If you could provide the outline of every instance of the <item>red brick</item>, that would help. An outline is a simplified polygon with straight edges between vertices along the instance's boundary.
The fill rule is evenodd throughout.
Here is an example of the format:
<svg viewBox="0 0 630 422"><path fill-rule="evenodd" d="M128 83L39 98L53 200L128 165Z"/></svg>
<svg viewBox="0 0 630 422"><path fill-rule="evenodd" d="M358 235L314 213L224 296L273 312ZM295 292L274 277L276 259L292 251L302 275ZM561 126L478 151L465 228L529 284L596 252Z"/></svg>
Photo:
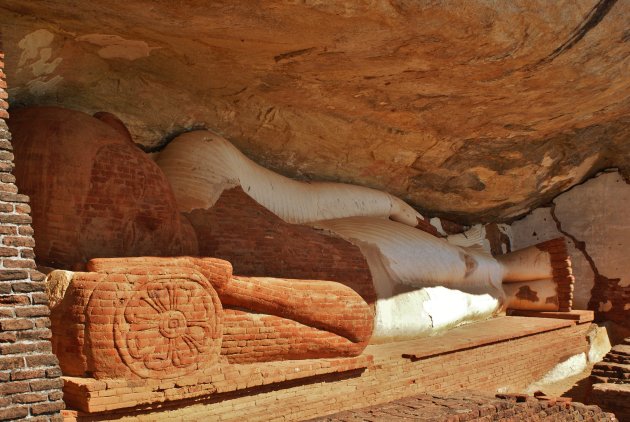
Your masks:
<svg viewBox="0 0 630 422"><path fill-rule="evenodd" d="M12 284L13 288L13 291L20 293L41 292L45 291L45 284L41 282L28 281L30 282L16 282Z"/></svg>
<svg viewBox="0 0 630 422"><path fill-rule="evenodd" d="M50 390L59 389L63 387L63 381L59 378L55 378L53 379L32 380L29 383L32 391Z"/></svg>
<svg viewBox="0 0 630 422"><path fill-rule="evenodd" d="M34 324L30 320L26 319L22 319L14 318L15 319L0 320L0 330L6 331L23 330L27 330L33 328Z"/></svg>
<svg viewBox="0 0 630 422"><path fill-rule="evenodd" d="M35 262L31 259L18 259L4 258L6 259L2 259L2 263L5 267L10 268L35 268Z"/></svg>
<svg viewBox="0 0 630 422"><path fill-rule="evenodd" d="M5 395L11 394L29 392L29 382L25 381L17 381L15 382L9 382L0 384L0 396Z"/></svg>
<svg viewBox="0 0 630 422"><path fill-rule="evenodd" d="M16 369L24 367L24 358L22 357L4 357L0 356L0 370L5 370L10 369L8 370Z"/></svg>
<svg viewBox="0 0 630 422"><path fill-rule="evenodd" d="M25 247L35 247L35 242L31 236L5 236L2 243L8 246Z"/></svg>
<svg viewBox="0 0 630 422"><path fill-rule="evenodd" d="M30 304L30 298L26 295L21 295L12 294L8 295L0 295L0 305L26 305Z"/></svg>
<svg viewBox="0 0 630 422"><path fill-rule="evenodd" d="M35 282L40 281L44 281L45 279L45 275L40 272L36 270L31 270L29 273L31 280Z"/></svg>
<svg viewBox="0 0 630 422"><path fill-rule="evenodd" d="M16 248L12 247L0 247L0 257L7 257L18 256L19 252Z"/></svg>
<svg viewBox="0 0 630 422"><path fill-rule="evenodd" d="M21 225L19 228L19 234L22 236L32 236L34 235L34 231L31 225Z"/></svg>
<svg viewBox="0 0 630 422"><path fill-rule="evenodd" d="M13 148L9 140L0 138L0 149L2 149L11 151L14 149ZM0 90L0 96L5 95L7 96L6 91ZM15 178L12 174L11 176L14 177L10 180L2 180L4 181L8 181L15 182Z"/></svg>
<svg viewBox="0 0 630 422"><path fill-rule="evenodd" d="M45 355L28 355L25 357L26 361L28 367L45 366L53 366L58 365L58 361L56 356L52 354L47 354Z"/></svg>
<svg viewBox="0 0 630 422"><path fill-rule="evenodd" d="M64 401L57 401L56 402L52 402L37 404L31 406L31 413L34 415L39 415L43 414L56 412L61 410L65 408Z"/></svg>
<svg viewBox="0 0 630 422"><path fill-rule="evenodd" d="M0 332L0 343L11 342L15 342L17 338L15 333L9 332Z"/></svg>
<svg viewBox="0 0 630 422"><path fill-rule="evenodd" d="M2 213L0 216L0 224L31 224L32 220L29 215L17 214L6 214ZM0 200L10 195L15 195L14 199L18 198L19 194L14 193L0 192ZM4 242L6 245L19 246L29 246L27 245L19 245L6 243L6 237ZM33 239L31 238L29 243L33 243ZM0 162L0 169L2 165Z"/></svg>
<svg viewBox="0 0 630 422"><path fill-rule="evenodd" d="M57 367L53 367L46 370L46 377L49 378L53 378L62 376L62 374L61 370Z"/></svg>
<svg viewBox="0 0 630 422"><path fill-rule="evenodd" d="M209 211L196 211L187 215L198 235L200 255L214 257L227 260L234 266L234 274L246 276L264 276L310 280L334 280L351 288L361 295L366 302L373 304L376 299L371 273L364 257L359 248L344 240L325 235L317 230L308 227L286 223L244 193L241 188L234 188L223 192L220 198ZM242 221L249 221L248 225L243 225Z"/></svg>
<svg viewBox="0 0 630 422"><path fill-rule="evenodd" d="M48 306L42 305L32 306L21 308L16 308L15 313L17 317L33 317L50 316L50 310Z"/></svg>
<svg viewBox="0 0 630 422"><path fill-rule="evenodd" d="M47 370L41 369L25 369L23 370L13 370L11 373L11 380L26 380L38 378L44 378Z"/></svg>
<svg viewBox="0 0 630 422"><path fill-rule="evenodd" d="M36 292L31 294L31 296L33 300L33 304L43 304L47 305L49 303L49 299L46 293L40 292Z"/></svg>
<svg viewBox="0 0 630 422"><path fill-rule="evenodd" d="M0 192L0 201L8 202L29 203L29 197L25 195L21 194L2 192ZM10 164L0 162L0 171L4 171L8 172L12 171L14 166ZM28 220L21 216L16 217L21 217L20 220ZM30 224L30 222L26 223L17 223L20 224ZM0 223L4 222L0 217Z"/></svg>
<svg viewBox="0 0 630 422"><path fill-rule="evenodd" d="M20 258L32 260L35 258L35 254L33 249L31 248L22 248L19 254Z"/></svg>
<svg viewBox="0 0 630 422"><path fill-rule="evenodd" d="M12 397L14 403L18 404L32 403L46 401L48 400L48 394L44 393L26 393L22 394L17 394Z"/></svg>
<svg viewBox="0 0 630 422"><path fill-rule="evenodd" d="M7 420L24 418L29 415L29 411L27 407L7 407L9 408L0 409L0 420Z"/></svg>
<svg viewBox="0 0 630 422"><path fill-rule="evenodd" d="M51 333L50 329L45 328L43 329L39 329L19 331L18 330L17 335L19 340L43 340L51 338Z"/></svg>
<svg viewBox="0 0 630 422"><path fill-rule="evenodd" d="M21 354L36 351L38 346L37 347L37 343L29 343L19 342L21 343L7 344L0 344L0 354L2 355Z"/></svg>
<svg viewBox="0 0 630 422"><path fill-rule="evenodd" d="M31 208L29 204L19 204L15 206L15 211L18 213L26 214L30 214L31 210Z"/></svg>
<svg viewBox="0 0 630 422"><path fill-rule="evenodd" d="M10 270L4 269L0 269L0 281L20 280L25 279L28 277L28 272L27 272L23 270L16 270L12 269Z"/></svg>
<svg viewBox="0 0 630 422"><path fill-rule="evenodd" d="M48 399L52 401L62 400L63 398L63 392L61 391L53 391L48 394Z"/></svg>
<svg viewBox="0 0 630 422"><path fill-rule="evenodd" d="M16 235L18 232L18 227L14 226L12 226L0 225L0 235ZM0 173L0 176L4 174L7 174L5 173ZM22 227L26 227L28 226L24 226Z"/></svg>

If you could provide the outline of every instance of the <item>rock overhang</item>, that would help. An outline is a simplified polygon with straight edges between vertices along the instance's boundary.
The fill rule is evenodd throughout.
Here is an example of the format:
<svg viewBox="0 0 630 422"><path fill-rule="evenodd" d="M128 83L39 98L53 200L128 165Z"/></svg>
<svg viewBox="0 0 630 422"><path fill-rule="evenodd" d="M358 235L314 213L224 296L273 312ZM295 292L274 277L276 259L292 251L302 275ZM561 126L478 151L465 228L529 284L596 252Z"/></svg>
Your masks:
<svg viewBox="0 0 630 422"><path fill-rule="evenodd" d="M583 2L520 2L507 4L455 2L436 4L403 2L273 3L256 9L246 2L214 2L210 5L191 0L181 1L176 6L140 0L125 2L23 2L7 0L0 8L12 105L58 105L90 112L105 110L115 113L128 125L135 141L148 151L160 150L174 133L205 126L221 133L257 162L294 178L348 182L384 190L403 198L422 211L467 223L513 219L544 203L603 168L617 166L625 173L628 161L630 89L627 83L628 54L627 3L607 0Z"/></svg>

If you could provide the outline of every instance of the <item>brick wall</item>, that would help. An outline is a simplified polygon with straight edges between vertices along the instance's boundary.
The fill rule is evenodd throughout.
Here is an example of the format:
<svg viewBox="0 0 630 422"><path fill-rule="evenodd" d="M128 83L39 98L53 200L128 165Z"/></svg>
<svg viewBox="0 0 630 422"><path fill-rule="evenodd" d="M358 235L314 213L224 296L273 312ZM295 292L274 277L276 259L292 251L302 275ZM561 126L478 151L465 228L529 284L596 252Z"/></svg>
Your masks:
<svg viewBox="0 0 630 422"><path fill-rule="evenodd" d="M240 187L225 191L215 205L208 211L197 210L187 215L197 233L200 255L224 259L231 262L237 275L337 281L352 288L371 304L375 302L375 294L368 265L359 248L344 240L326 235L310 227L288 224L263 207L243 192Z"/></svg>
<svg viewBox="0 0 630 422"><path fill-rule="evenodd" d="M51 352L48 300L42 283L43 275L35 270L33 247L34 243L28 197L18 193L13 174L13 157L10 135L5 121L8 117L6 84L4 73L0 70L0 420L28 418L39 421L61 420L59 412L63 407L61 374L56 357ZM0 53L0 69L3 69L4 55Z"/></svg>

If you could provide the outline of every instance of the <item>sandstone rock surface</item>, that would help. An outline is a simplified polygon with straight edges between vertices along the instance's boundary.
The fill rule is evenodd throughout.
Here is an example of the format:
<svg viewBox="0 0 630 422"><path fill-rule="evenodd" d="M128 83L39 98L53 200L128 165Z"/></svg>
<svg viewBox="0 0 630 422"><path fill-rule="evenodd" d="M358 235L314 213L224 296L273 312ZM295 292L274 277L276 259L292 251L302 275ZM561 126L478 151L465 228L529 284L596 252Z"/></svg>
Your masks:
<svg viewBox="0 0 630 422"><path fill-rule="evenodd" d="M547 201L602 168L616 166L628 171L630 87L627 79L630 48L628 26L630 3L615 0L479 2L459 0L440 2L383 1L301 2L274 1L255 6L246 1L180 1L176 4L146 0L85 2L81 1L5 0L0 7L11 99L14 105L53 104L89 111L109 110L127 123L134 140L149 150L159 149L175 134L193 127L213 127L260 164L284 174L309 180L350 182L387 191L423 210L464 222L479 222L514 218Z"/></svg>

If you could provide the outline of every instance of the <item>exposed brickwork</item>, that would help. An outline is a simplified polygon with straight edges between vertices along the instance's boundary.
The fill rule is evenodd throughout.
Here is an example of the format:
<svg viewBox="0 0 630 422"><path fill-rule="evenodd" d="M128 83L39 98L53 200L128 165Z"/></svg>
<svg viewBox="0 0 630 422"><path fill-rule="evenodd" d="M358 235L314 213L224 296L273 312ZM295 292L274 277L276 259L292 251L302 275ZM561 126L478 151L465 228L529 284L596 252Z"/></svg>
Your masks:
<svg viewBox="0 0 630 422"><path fill-rule="evenodd" d="M328 331L316 329L292 320L272 315L254 314L237 310L227 309L224 315L224 330L221 354L226 356L229 363L244 363L277 360L313 358L326 358L344 356L355 356L365 348L365 342L353 342L347 338Z"/></svg>
<svg viewBox="0 0 630 422"><path fill-rule="evenodd" d="M319 422L393 421L399 422L412 420L420 422L434 422L443 421L454 422L465 421L486 422L497 421L506 422L511 421L568 422L572 421L611 422L616 421L614 416L606 413L596 406L588 406L578 403L572 403L566 399L545 397L541 399L524 395L505 395L501 394L494 397L473 392L463 392L450 396L442 396L424 395L404 399L385 404L357 410L349 411L313 420Z"/></svg>
<svg viewBox="0 0 630 422"><path fill-rule="evenodd" d="M541 250L548 252L550 256L553 278L557 284L557 288L559 308L558 310L562 312L567 312L572 309L573 293L575 280L573 276L571 260L567 250L566 239L562 237L537 244L536 247Z"/></svg>
<svg viewBox="0 0 630 422"><path fill-rule="evenodd" d="M62 383L57 358L51 353L49 311L47 305L48 301L42 282L44 276L35 269L33 248L34 244L28 197L19 193L15 183L11 138L5 121L8 117L6 83L4 79L3 67L4 55L0 53L0 420L35 418L39 420L57 420L61 418L59 411L64 408L61 392Z"/></svg>
<svg viewBox="0 0 630 422"><path fill-rule="evenodd" d="M200 255L224 259L232 263L235 273L244 276L264 276L296 279L331 280L347 285L357 292L371 305L376 298L368 265L359 248L344 240L327 235L308 227L286 223L245 194L240 187L225 191L215 205L208 211L197 210L187 215L197 233Z"/></svg>
<svg viewBox="0 0 630 422"><path fill-rule="evenodd" d="M499 327L496 321L484 321L457 328L440 336L396 343L368 346L359 358L370 356L367 370L352 373L351 369L362 363L351 358L325 359L230 365L221 366L220 372L203 379L191 376L181 380L158 381L144 380L97 381L93 384L80 383L86 378L69 378L66 384L67 396L86 406L94 406L93 411L108 410L108 419L125 415L134 416L141 420L171 419L176 420L215 420L235 421L302 420L350 409L360 408L420 394L449 394L467 389L496 393L497 389L504 391L521 391L533 382L539 379L556 364L587 349L586 333L590 324L577 324L571 321L559 321L555 326L549 319L504 317ZM491 337L492 330L513 334L508 338L501 337L482 343L464 341L482 335ZM428 349L422 358L416 359L402 358L405 353ZM146 406L150 403L165 401L172 397L175 402L165 403L158 411ZM108 389L125 388L116 395ZM123 409L125 404L139 407ZM518 337L527 328L528 335Z"/></svg>
<svg viewBox="0 0 630 422"><path fill-rule="evenodd" d="M590 379L592 383L592 389L588 397L588 402L596 404L608 411L613 412L622 421L630 420L630 338L626 338L622 344L614 346L608 354L604 357L603 361L596 364L592 371Z"/></svg>
<svg viewBox="0 0 630 422"><path fill-rule="evenodd" d="M81 112L53 107L22 108L14 113L10 122L15 150L15 173L20 190L31 197L33 224L37 234L37 264L58 268L79 270L93 257L196 255L197 248L195 235L189 223L179 213L169 184L159 167L123 134L108 123Z"/></svg>
<svg viewBox="0 0 630 422"><path fill-rule="evenodd" d="M356 292L340 283L316 280L295 280L232 276L229 262L212 258L153 258L98 259L88 263L88 267L101 272L75 273L61 303L52 309L53 345L65 375L85 376L89 374L97 379L112 378L173 378L199 372L217 363L220 354L227 355L229 362L256 362L291 359L302 359L358 355L366 346L372 332L373 314L370 307ZM249 313L233 310L224 315L223 306L236 307ZM224 318L226 334L223 346Z"/></svg>
<svg viewBox="0 0 630 422"><path fill-rule="evenodd" d="M437 237L443 237L434 226L430 224L430 219L426 218L422 219L418 218L417 220L418 224L415 227L419 229L433 235Z"/></svg>

